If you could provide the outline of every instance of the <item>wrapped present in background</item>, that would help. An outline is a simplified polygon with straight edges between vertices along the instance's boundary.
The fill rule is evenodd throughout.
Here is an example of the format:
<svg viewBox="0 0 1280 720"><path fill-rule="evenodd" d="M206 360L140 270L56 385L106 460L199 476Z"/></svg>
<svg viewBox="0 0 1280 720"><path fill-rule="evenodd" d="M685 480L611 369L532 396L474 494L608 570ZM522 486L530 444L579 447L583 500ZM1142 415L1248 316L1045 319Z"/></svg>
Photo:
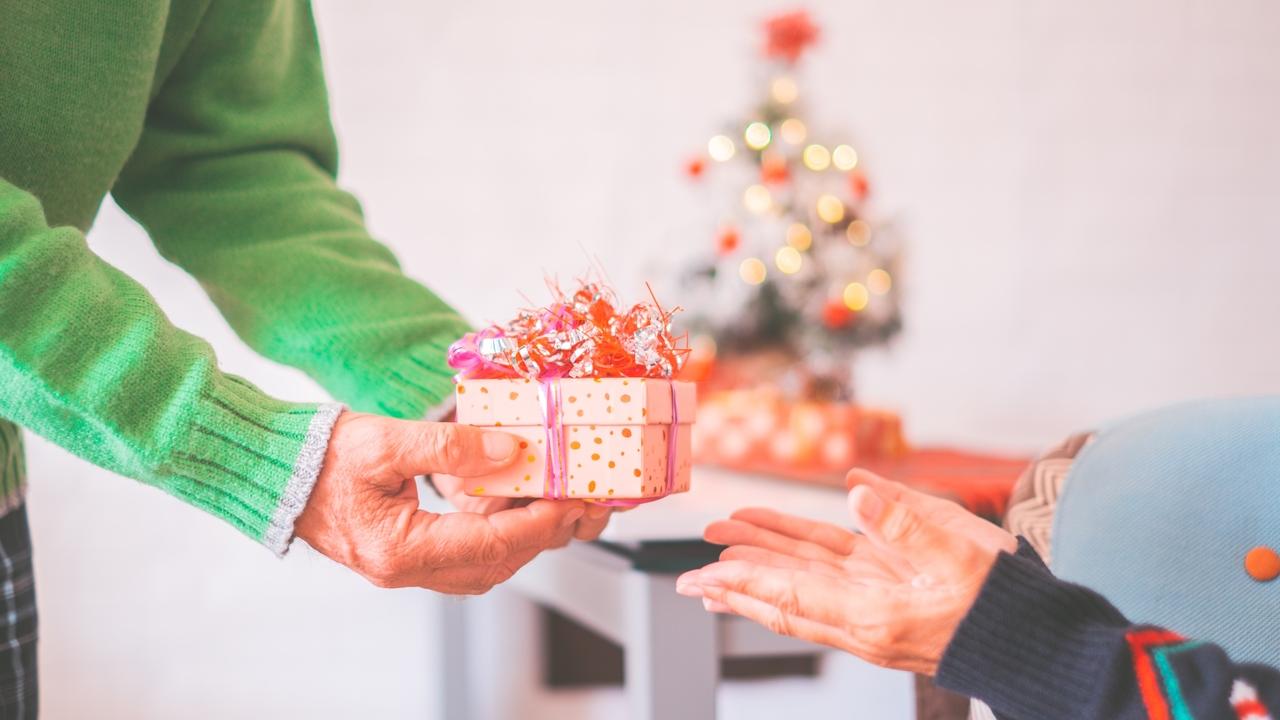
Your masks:
<svg viewBox="0 0 1280 720"><path fill-rule="evenodd" d="M903 457L909 452L899 416L893 412L863 407L843 402L790 400L776 388L763 386L749 389L723 390L708 394L700 407L700 422L694 434L694 455L697 461L748 470L786 475L821 475L844 472L856 463Z"/></svg>
<svg viewBox="0 0 1280 720"><path fill-rule="evenodd" d="M672 380L688 353L670 331L670 316L654 300L620 312L613 293L601 283L586 282L570 297L551 287L555 300L546 307L522 311L512 322L469 334L450 347L449 364L459 371L456 390L458 422L472 425L499 428L522 438L520 461L498 473L466 479L467 494L514 497L578 498L619 505L637 504L689 489L692 425L695 413L695 385Z"/></svg>

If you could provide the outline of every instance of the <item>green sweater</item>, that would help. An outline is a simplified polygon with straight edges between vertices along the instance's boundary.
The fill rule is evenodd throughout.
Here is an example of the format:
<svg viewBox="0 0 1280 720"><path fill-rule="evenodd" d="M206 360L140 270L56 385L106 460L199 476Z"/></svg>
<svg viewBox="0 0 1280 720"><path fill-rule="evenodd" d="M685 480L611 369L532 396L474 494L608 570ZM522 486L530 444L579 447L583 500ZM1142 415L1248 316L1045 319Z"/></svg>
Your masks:
<svg viewBox="0 0 1280 720"><path fill-rule="evenodd" d="M338 399L356 409L416 418L452 391L444 356L447 344L467 328L461 318L432 293L403 275L390 251L367 235L357 201L335 186L336 150L310 6L285 0L111 0L21 0L4 4L0 19L0 419L0 457L0 510L21 503L23 466L16 423L107 469L149 483L221 518L278 553L284 552L315 480L339 406L282 402L218 368L212 349L202 340L173 326L143 287L90 252L84 237L106 193L147 230L162 255L196 278L238 334L261 355L304 370Z"/></svg>

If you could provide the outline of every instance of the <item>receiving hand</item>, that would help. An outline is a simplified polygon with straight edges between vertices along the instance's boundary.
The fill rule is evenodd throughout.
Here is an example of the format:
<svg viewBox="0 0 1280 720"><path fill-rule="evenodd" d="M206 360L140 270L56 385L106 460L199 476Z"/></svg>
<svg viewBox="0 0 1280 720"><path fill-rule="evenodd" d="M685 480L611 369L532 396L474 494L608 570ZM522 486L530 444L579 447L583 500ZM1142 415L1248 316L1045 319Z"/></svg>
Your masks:
<svg viewBox="0 0 1280 720"><path fill-rule="evenodd" d="M490 508L487 514L463 512L442 515L420 510L415 476L443 471L463 477L487 474L509 465L517 456L518 440L514 436L450 423L412 422L344 411L335 424L322 469L307 504L295 523L295 533L318 551L383 587L417 586L454 594L479 594L504 581L543 550L567 545L586 509L581 501L536 500L520 507Z"/></svg>
<svg viewBox="0 0 1280 720"><path fill-rule="evenodd" d="M704 535L709 542L729 545L720 561L680 576L676 586L679 593L702 598L708 610L740 614L780 633L843 649L878 665L932 675L958 625L972 605L999 552L1015 552L1015 537L950 502L924 494L859 469L849 473L849 509L862 535L834 526L757 508L739 511L729 520L711 524Z"/></svg>

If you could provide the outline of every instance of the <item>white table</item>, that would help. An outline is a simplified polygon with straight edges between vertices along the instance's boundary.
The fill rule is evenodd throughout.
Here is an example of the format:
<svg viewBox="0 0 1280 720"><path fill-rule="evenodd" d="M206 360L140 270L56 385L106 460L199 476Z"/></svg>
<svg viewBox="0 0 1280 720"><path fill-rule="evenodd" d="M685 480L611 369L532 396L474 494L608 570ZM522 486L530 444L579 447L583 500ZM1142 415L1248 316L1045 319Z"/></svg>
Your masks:
<svg viewBox="0 0 1280 720"><path fill-rule="evenodd" d="M773 634L743 619L707 613L699 601L675 594L675 575L637 570L628 556L597 543L575 543L564 550L543 554L494 592L512 592L549 607L623 646L627 701L632 720L707 720L715 717L715 700L721 658L813 654L821 648ZM693 491L615 516L601 539L625 548L658 541L697 540L706 524L744 506L762 506L841 524L848 522L842 490L801 485L711 468L695 468ZM442 717L463 720L469 717L465 668L467 609L466 603L445 603L442 632L446 655Z"/></svg>

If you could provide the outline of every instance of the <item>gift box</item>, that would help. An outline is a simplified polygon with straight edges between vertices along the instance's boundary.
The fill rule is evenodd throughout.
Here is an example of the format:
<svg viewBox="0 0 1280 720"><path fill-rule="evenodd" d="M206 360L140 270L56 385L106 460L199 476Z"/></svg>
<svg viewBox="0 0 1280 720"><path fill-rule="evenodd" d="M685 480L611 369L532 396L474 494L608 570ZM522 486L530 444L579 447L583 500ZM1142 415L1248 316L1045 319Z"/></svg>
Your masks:
<svg viewBox="0 0 1280 720"><path fill-rule="evenodd" d="M602 283L585 281L568 297L551 284L554 301L546 307L522 310L513 321L468 334L449 348L449 365L460 371L456 379L457 421L464 424L504 430L521 438L520 456L514 465L486 476L464 479L464 491L473 496L576 498L607 504L634 505L690 489L691 429L695 412L694 385L673 380L689 351L671 334L670 315L653 300L620 310L612 291Z"/></svg>
<svg viewBox="0 0 1280 720"><path fill-rule="evenodd" d="M691 458L691 427L695 414L695 389L692 384L651 378L566 378L548 381L521 379L463 379L456 386L458 423L497 429L522 437L520 458L514 465L498 473L464 480L468 495L515 497L560 497L606 501L648 499L689 490Z"/></svg>
<svg viewBox="0 0 1280 720"><path fill-rule="evenodd" d="M794 401L786 398L775 388L760 387L714 392L704 399L701 409L702 419L694 438L693 449L697 461L762 472L779 472L790 475L843 474L852 465L904 457L909 450L898 414L889 411L835 402Z"/></svg>

